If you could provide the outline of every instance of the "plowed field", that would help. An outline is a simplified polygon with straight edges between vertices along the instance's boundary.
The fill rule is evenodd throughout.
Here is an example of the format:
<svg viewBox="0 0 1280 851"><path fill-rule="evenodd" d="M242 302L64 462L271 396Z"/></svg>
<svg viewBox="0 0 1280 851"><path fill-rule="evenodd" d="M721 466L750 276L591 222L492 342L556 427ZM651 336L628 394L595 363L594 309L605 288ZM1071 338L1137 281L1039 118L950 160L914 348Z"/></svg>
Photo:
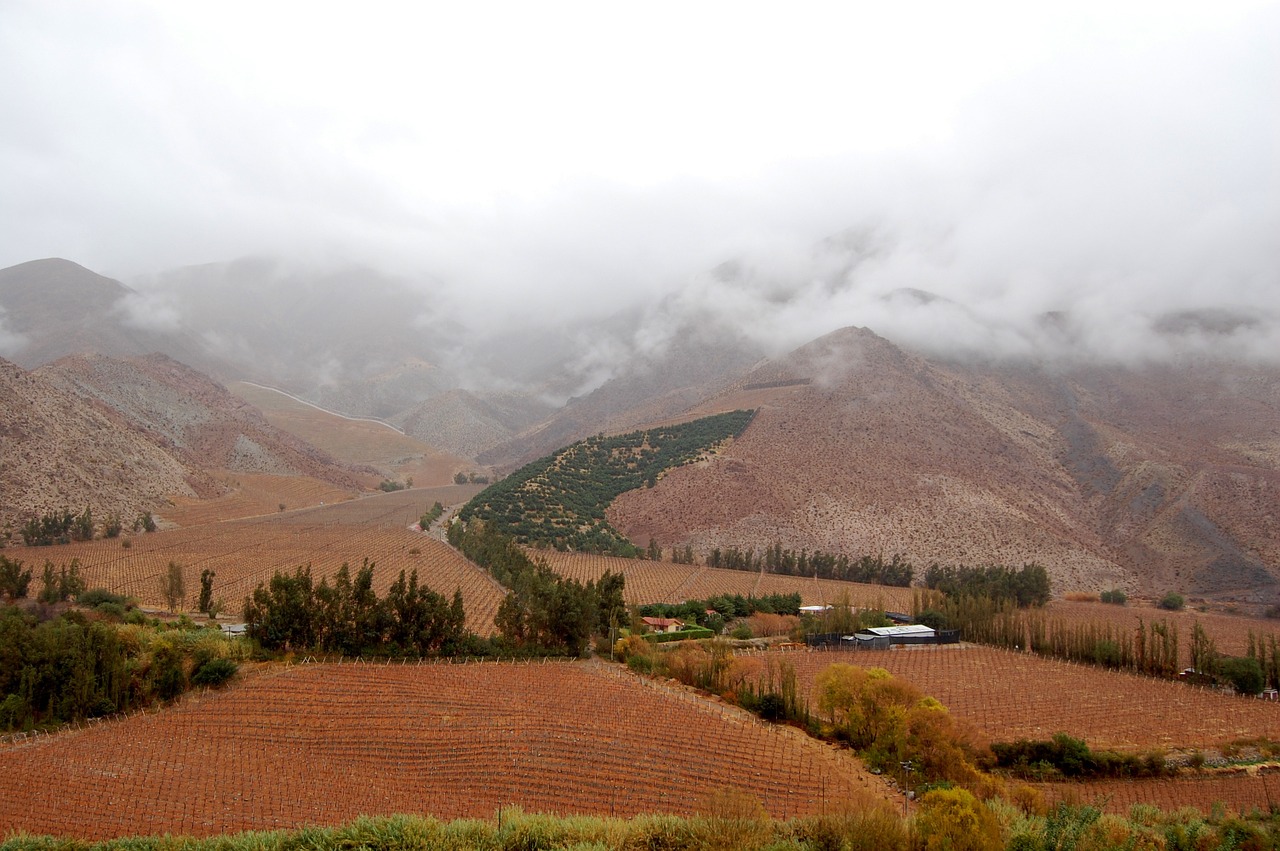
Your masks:
<svg viewBox="0 0 1280 851"><path fill-rule="evenodd" d="M791 728L764 725L741 712L596 664L556 662L540 664L308 665L251 677L235 688L190 699L178 707L0 748L0 834L17 830L99 839L134 834L180 833L203 836L232 831L340 823L362 814L425 813L444 818L491 817L500 806L518 805L529 811L627 816L647 812L691 813L706 795L722 787L740 788L757 797L774 816L818 813L843 801L863 806L890 793L848 754L817 743Z"/></svg>
<svg viewBox="0 0 1280 851"><path fill-rule="evenodd" d="M864 667L882 667L916 685L921 691L938 699L957 717L971 722L993 740L1046 739L1060 731L1086 740L1091 746L1121 749L1208 746L1245 738L1280 738L1280 703L1224 694L1172 681L1154 679L962 643L950 646L926 646L880 651L795 652L784 657L793 664L803 688L811 690L818 672L832 663L843 662Z"/></svg>

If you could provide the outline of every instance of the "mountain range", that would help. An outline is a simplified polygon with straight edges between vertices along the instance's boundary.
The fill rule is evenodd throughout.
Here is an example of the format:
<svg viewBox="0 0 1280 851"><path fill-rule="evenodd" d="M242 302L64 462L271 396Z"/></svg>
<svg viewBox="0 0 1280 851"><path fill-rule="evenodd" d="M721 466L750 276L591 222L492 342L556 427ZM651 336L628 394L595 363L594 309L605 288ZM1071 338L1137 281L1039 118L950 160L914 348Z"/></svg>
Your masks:
<svg viewBox="0 0 1280 851"><path fill-rule="evenodd" d="M1273 363L1213 358L1200 348L1184 356L1128 363L1066 358L947 356L894 342L864 328L844 328L781 354L723 321L672 315L659 343L641 345L634 313L597 324L479 337L424 307L405 283L362 268L309 276L261 259L178 270L137 289L62 260L41 260L0 271L0 380L6 404L0 414L0 520L15 523L26 513L93 501L95 509L131 513L165 498L217 495L220 469L304 475L356 491L386 471L351 468L278 428L223 386L243 379L274 386L344 414L377 417L429 445L500 474L581 437L746 407L759 410L747 432L713 460L670 472L650 488L623 494L609 511L614 525L641 545L761 548L773 544L858 554L902 554L918 565L1041 562L1060 591L1117 588L1150 596L1174 589L1209 599L1268 604L1280 597L1280 370ZM1229 317L1170 314L1152 323L1166 336L1238 333L1241 326ZM1045 316L1045 324L1069 330L1069 318ZM929 293L905 291L895 297L929 301Z"/></svg>

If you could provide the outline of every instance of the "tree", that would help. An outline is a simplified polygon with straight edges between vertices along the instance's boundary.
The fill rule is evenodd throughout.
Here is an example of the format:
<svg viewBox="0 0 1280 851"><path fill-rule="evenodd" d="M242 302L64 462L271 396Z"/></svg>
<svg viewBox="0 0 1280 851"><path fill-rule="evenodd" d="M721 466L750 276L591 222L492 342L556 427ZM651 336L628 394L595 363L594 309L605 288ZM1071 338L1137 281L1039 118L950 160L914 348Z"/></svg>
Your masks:
<svg viewBox="0 0 1280 851"><path fill-rule="evenodd" d="M1261 692L1266 682L1261 664L1256 657L1245 657L1223 657L1217 661L1219 675L1230 683L1238 693L1243 694L1255 695Z"/></svg>
<svg viewBox="0 0 1280 851"><path fill-rule="evenodd" d="M167 604L169 611L176 612L179 605L185 601L185 587L184 570L181 564L174 561L170 561L165 572L160 578L160 585L161 593Z"/></svg>
<svg viewBox="0 0 1280 851"><path fill-rule="evenodd" d="M212 616L211 611L214 604L213 601L212 586L216 573L212 570L207 568L201 571L200 582L200 589L198 601L198 611Z"/></svg>
<svg viewBox="0 0 1280 851"><path fill-rule="evenodd" d="M1185 601L1182 595L1176 592L1169 592L1159 601L1158 606L1163 609L1173 611L1181 610L1185 606Z"/></svg>
<svg viewBox="0 0 1280 851"><path fill-rule="evenodd" d="M94 533L94 524L90 507L86 506L84 512L80 515L76 517L72 527L72 535L75 540L80 541L89 541L93 539Z"/></svg>
<svg viewBox="0 0 1280 851"><path fill-rule="evenodd" d="M930 790L921 799L921 808L913 823L916 836L916 846L924 851L998 851L1003 847L999 825L993 813L969 792L960 788Z"/></svg>
<svg viewBox="0 0 1280 851"><path fill-rule="evenodd" d="M32 572L30 568L23 570L23 561L11 560L0 554L0 593L12 601L26 597L32 577Z"/></svg>

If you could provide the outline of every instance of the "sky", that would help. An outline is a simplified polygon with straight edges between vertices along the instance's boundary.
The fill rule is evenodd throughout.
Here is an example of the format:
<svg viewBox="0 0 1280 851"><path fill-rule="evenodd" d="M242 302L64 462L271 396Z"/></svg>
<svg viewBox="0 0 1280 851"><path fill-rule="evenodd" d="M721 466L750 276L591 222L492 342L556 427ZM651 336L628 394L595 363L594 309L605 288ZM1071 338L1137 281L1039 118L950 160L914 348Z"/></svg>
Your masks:
<svg viewBox="0 0 1280 851"><path fill-rule="evenodd" d="M1148 333L1170 311L1227 310L1226 345L1248 356L1280 359L1280 328L1280 4L1274 2L892 3L557 3L94 2L0 0L0 267L57 255L130 283L170 268L265 254L311 264L362 262L406 279L433 307L471 323L555 322L636 307L655 320L710 311L784 347L847 324L867 325L908 342L1014 354L1056 345L1118 355L1160 355L1169 340ZM1223 331L1165 322L1192 348L1224 345ZM1070 334L1048 321L1048 311L1068 311Z"/></svg>

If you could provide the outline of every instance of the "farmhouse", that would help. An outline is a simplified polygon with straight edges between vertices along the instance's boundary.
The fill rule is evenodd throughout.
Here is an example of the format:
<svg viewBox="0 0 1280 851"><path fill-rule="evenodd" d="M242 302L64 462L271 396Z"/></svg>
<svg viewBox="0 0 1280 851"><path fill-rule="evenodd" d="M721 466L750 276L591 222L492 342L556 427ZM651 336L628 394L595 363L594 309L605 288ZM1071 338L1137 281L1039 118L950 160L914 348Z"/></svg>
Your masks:
<svg viewBox="0 0 1280 851"><path fill-rule="evenodd" d="M684 629L685 625L682 621L673 618L651 617L643 617L642 620L649 628L655 632L665 632L667 633L676 632Z"/></svg>

